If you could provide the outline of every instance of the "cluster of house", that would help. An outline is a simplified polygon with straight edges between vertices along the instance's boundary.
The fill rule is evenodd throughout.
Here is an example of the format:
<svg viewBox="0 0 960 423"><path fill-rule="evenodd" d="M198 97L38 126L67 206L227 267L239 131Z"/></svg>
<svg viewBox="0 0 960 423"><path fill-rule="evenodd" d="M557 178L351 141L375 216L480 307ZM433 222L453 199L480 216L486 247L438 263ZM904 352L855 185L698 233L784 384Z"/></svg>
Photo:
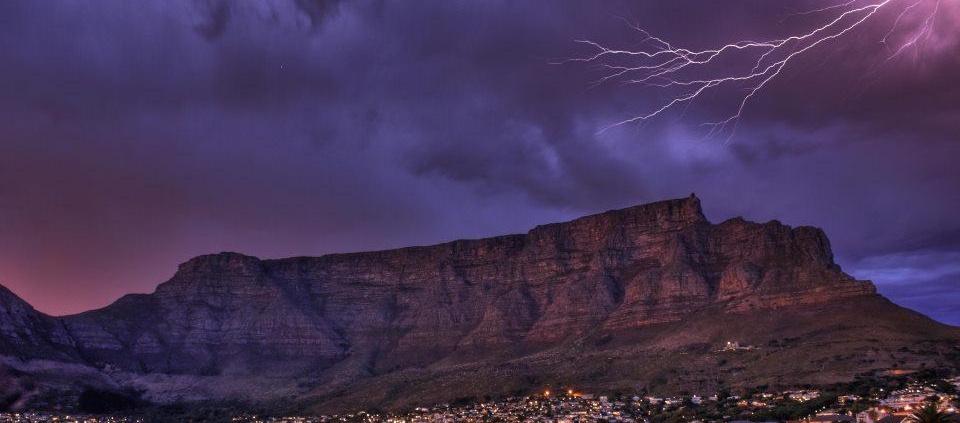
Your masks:
<svg viewBox="0 0 960 423"><path fill-rule="evenodd" d="M822 412L802 421L807 422L891 423L904 423L915 410L931 400L935 400L940 411L947 413L960 413L955 404L955 396L936 390L933 386L917 383L900 390L889 392L883 398L879 398L878 405L859 412L852 416L829 411ZM860 397L849 395L839 397L839 405L862 400ZM948 381L960 391L960 378L955 378Z"/></svg>
<svg viewBox="0 0 960 423"><path fill-rule="evenodd" d="M651 413L694 409L698 406L721 402L743 410L760 410L773 408L787 401L806 402L820 398L822 394L819 390L797 390L775 393L757 393L746 397L732 396L720 398L716 395L703 396L695 395L680 397L638 396L616 399L569 391L563 396L548 391L538 396L508 399L503 401L456 406L441 406L416 409L407 413L385 416L361 413L355 415L320 417L315 420L276 420L285 423L473 423L591 423L603 421L613 423L649 423L653 417ZM871 398L881 404L855 414L847 414L840 411L845 405L862 404L865 399L855 395L840 396L834 408L826 407L807 417L790 423L901 423L918 406L932 396L939 396L945 412L957 412L950 403L954 398L929 386L918 384L887 394L882 398ZM759 423L735 418L724 418L727 423ZM273 420L245 420L244 423L273 423ZM692 412L687 420L691 423L704 423L695 419Z"/></svg>
<svg viewBox="0 0 960 423"><path fill-rule="evenodd" d="M960 414L960 409L955 406L957 399L954 395L936 390L933 386L928 384L914 383L903 389L882 394L868 402L878 404L857 413L842 413L837 410L842 406L863 403L865 399L855 395L844 395L837 398L837 407L833 409L826 408L806 418L791 423L827 423L831 422L846 423L903 423L917 409L934 398L941 412L955 414ZM786 391L782 394L794 401L803 402L810 401L820 397L820 391L815 390ZM954 385L956 390L960 392L960 376L946 381ZM750 402L750 406L761 407L772 405L761 401L755 400ZM756 423L744 420L735 420L729 423ZM771 394L758 394L763 398L770 398ZM737 405L744 406L745 402L741 400Z"/></svg>
<svg viewBox="0 0 960 423"><path fill-rule="evenodd" d="M702 423L694 417L696 413L683 414L684 410L695 410L700 406L721 405L745 411L741 416L782 405L786 402L802 403L820 398L822 392L815 390L800 390L775 393L756 393L746 397L709 395L704 397L697 395L678 397L638 396L614 399L570 391L558 394L547 391L535 396L510 398L505 400L456 406L446 405L418 408L402 414L377 414L362 412L332 416L266 418L257 416L243 415L233 418L236 423L485 423L592 423L602 421L613 423L649 423L658 412L681 412L680 417L692 423ZM814 414L792 423L902 423L913 410L932 397L938 398L942 410L948 413L956 413L953 396L936 390L932 385L914 384L904 389L882 394L878 397L866 399L853 395L840 396L834 408L824 407ZM41 413L9 414L0 413L0 423L145 423L138 419L110 416L76 416ZM725 417L723 421L730 423L755 423L751 421ZM865 403L878 404L868 409L846 406ZM859 409L855 415L839 411L852 408ZM960 390L960 378L948 380Z"/></svg>
<svg viewBox="0 0 960 423"><path fill-rule="evenodd" d="M748 351L752 350L757 348L750 345L742 345L736 341L728 341L718 352L727 352Z"/></svg>
<svg viewBox="0 0 960 423"><path fill-rule="evenodd" d="M884 398L879 401L879 406L873 407L856 415L856 423L903 423L912 412L930 399L936 398L940 410L947 413L956 413L960 412L954 404L954 397L943 392L939 392L931 386L920 384L913 384L901 390L892 391ZM949 381L960 390L960 377Z"/></svg>
<svg viewBox="0 0 960 423"><path fill-rule="evenodd" d="M0 423L146 423L140 419L117 416L93 416L70 414L65 414L38 412L28 412L24 413L0 413Z"/></svg>
<svg viewBox="0 0 960 423"><path fill-rule="evenodd" d="M635 418L625 411L626 401L612 400L605 396L595 396L584 394L576 394L571 391L566 395L557 396L546 393L542 396L521 398L510 400L455 407L421 408L405 415L391 417L385 423L430 423L463 422L485 422L494 421L508 423L572 423L602 420L614 421L626 423L635 423Z"/></svg>

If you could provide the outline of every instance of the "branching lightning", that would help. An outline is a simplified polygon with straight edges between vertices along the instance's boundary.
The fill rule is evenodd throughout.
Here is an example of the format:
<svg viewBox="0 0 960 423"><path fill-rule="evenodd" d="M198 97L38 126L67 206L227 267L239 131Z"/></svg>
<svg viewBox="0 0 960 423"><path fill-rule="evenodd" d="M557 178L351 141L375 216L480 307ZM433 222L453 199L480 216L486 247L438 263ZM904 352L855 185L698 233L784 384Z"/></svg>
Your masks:
<svg viewBox="0 0 960 423"><path fill-rule="evenodd" d="M595 50L594 54L564 60L555 63L581 62L597 66L605 73L593 85L616 83L623 85L637 84L666 92L665 99L643 113L607 125L600 132L622 125L650 120L674 108L685 105L722 86L735 85L745 88L738 96L732 113L716 121L703 124L709 128L708 136L726 132L732 136L749 103L781 74L784 68L818 47L841 39L858 29L873 22L882 26L884 17L897 16L886 21L890 28L879 41L888 49L888 61L913 48L917 48L930 37L943 0L876 0L864 4L864 0L849 0L842 3L789 15L788 18L800 16L825 16L822 24L806 32L772 40L742 40L708 49L694 49L681 47L663 38L655 36L637 24L626 23L642 37L640 49L616 49L591 40L574 40ZM900 35L904 22L914 13L923 13L916 28L908 28L910 33L906 36ZM932 5L927 11L919 12L926 5ZM729 66L731 60L743 66Z"/></svg>

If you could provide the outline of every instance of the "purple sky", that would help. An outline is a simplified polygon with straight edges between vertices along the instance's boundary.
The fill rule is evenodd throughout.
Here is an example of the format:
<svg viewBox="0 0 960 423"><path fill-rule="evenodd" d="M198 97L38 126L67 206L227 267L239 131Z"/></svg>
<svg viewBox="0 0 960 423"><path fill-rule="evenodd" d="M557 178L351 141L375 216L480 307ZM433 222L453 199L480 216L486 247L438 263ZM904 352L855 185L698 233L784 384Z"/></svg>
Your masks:
<svg viewBox="0 0 960 423"><path fill-rule="evenodd" d="M960 114L960 2L945 0L930 37L917 49L888 62L880 39L890 26L869 25L796 61L748 106L734 138L705 138L699 124L731 110L728 96L721 93L641 126L630 125L597 134L602 126L650 109L658 94L638 87L611 84L589 89L596 72L586 65L550 65L551 60L589 53L573 39L588 38L619 46L635 45L640 38L616 17L630 17L660 35L700 49L743 38L766 39L810 28L824 17L786 15L824 5L821 1L714 0L630 1L509 0L343 1L296 0L167 2L12 0L0 2L0 282L46 313L67 314L105 305L127 292L148 292L173 274L177 264L203 252L238 251L267 258L386 248L524 231L537 224L696 192L713 222L734 216L824 227L844 268L856 277L873 279L891 299L948 323L960 324Z"/></svg>

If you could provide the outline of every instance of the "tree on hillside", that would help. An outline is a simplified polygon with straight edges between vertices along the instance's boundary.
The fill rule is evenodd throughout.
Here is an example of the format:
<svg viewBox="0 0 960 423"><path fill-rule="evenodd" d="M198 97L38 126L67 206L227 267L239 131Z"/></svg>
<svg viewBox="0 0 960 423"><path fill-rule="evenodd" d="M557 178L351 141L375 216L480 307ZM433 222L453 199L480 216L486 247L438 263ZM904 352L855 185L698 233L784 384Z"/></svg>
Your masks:
<svg viewBox="0 0 960 423"><path fill-rule="evenodd" d="M960 422L960 420L956 414L947 413L940 410L937 402L931 401L927 401L913 413L907 417L906 422L913 423L955 423Z"/></svg>

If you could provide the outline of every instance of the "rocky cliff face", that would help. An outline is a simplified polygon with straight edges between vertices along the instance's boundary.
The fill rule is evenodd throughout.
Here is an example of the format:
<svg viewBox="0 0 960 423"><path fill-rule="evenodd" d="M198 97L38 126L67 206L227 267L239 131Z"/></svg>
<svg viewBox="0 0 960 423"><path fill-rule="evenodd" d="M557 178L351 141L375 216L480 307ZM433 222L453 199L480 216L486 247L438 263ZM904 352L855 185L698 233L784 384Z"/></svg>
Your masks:
<svg viewBox="0 0 960 423"><path fill-rule="evenodd" d="M714 226L703 217L698 199L693 197L618 210L565 223L540 226L525 234L385 251L266 261L234 253L200 256L181 265L175 276L148 296L128 296L107 308L63 319L79 349L94 361L149 371L176 372L219 371L226 360L249 356L308 358L327 365L355 354L366 356L376 369L424 364L449 355L522 344L533 348L581 336L589 331L637 329L649 324L675 321L707 305L719 304L730 311L800 305L874 293L872 284L848 277L834 264L828 240L818 228L790 228L777 222L757 224L735 219Z"/></svg>
<svg viewBox="0 0 960 423"><path fill-rule="evenodd" d="M259 373L272 366L308 370L314 386L339 386L410 369L478 362L496 354L529 355L600 334L635 333L659 325L680 322L705 310L730 315L876 298L873 284L846 276L834 262L828 240L821 230L809 227L792 228L775 221L760 224L734 219L715 225L706 220L695 196L598 214L563 223L539 226L524 234L384 251L268 260L232 253L200 256L181 265L174 277L149 295L128 295L106 308L57 319L40 315L23 303L0 294L0 340L6 351L24 355L23 343L44 344L47 357L133 372L210 376Z"/></svg>

